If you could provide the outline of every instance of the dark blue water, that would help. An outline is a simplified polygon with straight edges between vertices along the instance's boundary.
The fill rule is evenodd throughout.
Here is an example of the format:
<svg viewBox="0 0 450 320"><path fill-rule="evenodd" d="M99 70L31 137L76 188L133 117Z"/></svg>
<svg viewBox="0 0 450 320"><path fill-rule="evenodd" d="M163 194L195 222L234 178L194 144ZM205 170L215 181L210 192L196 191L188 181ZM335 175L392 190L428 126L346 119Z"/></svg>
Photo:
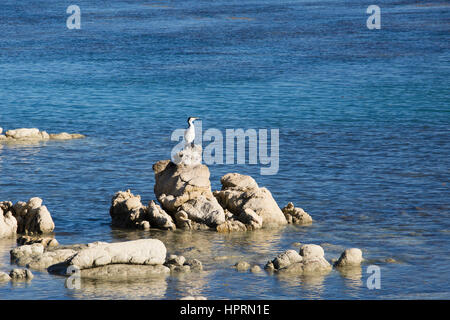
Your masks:
<svg viewBox="0 0 450 320"><path fill-rule="evenodd" d="M194 251L205 264L205 273L125 284L89 283L74 291L64 287L64 279L37 272L30 284L8 284L0 287L0 299L43 299L118 298L173 299L188 295L203 295L210 299L241 298L300 299L312 298L335 299L381 299L450 298L448 266L450 262L450 138L450 7L446 1L376 1L381 8L381 30L368 30L366 9L373 2L357 1L224 1L83 1L26 1L3 0L0 4L0 128L36 127L51 132L79 132L89 136L83 140L14 146L0 144L0 200L23 201L35 196L43 198L56 223L55 235L61 244L157 237L165 242L170 252L188 255ZM280 169L277 175L260 176L260 165L210 165L213 189L220 188L220 176L231 171L250 175L270 190L281 207L290 200L310 213L315 221L311 227L290 226L278 230L222 235L211 232L129 232L111 229L108 210L113 192L129 188L146 201L154 199L152 163L168 158L175 143L169 140L173 130L184 127L188 116L202 116L204 128L280 129ZM266 274L239 273L229 267L241 258L260 266L283 250L293 248L294 242L323 244L327 259L336 258L346 247L360 247L368 260L359 275L346 276L334 271L324 278L282 278ZM76 3L81 9L81 30L66 29L66 7ZM381 290L369 290L366 286L368 264L381 266ZM0 241L0 270L9 271L9 249L15 245L14 240ZM399 263L387 264L383 259L393 258Z"/></svg>

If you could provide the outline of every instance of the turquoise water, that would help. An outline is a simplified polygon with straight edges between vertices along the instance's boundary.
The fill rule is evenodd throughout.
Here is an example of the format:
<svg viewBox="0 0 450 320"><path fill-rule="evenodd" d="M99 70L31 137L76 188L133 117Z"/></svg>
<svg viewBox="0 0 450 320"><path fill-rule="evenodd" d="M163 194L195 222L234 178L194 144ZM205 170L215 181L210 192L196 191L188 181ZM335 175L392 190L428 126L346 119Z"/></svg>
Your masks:
<svg viewBox="0 0 450 320"><path fill-rule="evenodd" d="M75 1L27 1L27 5L5 0L0 5L0 128L36 127L51 132L78 132L88 135L84 140L0 147L0 200L22 201L35 196L43 198L54 219L56 239L62 244L157 237L165 242L170 252L198 256L205 265L205 273L123 284L87 283L78 291L64 288L64 279L37 272L31 283L0 285L0 299L85 299L89 298L174 299L187 295L203 295L210 299L268 298L273 299L380 299L450 298L448 265L450 261L449 125L450 121L450 8L447 2L376 1L381 8L381 30L366 29L368 3L357 1L133 1ZM280 130L280 169L277 175L260 176L260 165L210 165L212 189L220 189L220 176L231 171L250 175L270 190L281 207L291 201L306 210L316 222L310 227L290 226L277 230L225 235L208 232L135 232L112 229L108 210L113 192L129 188L146 202L154 198L152 163L169 157L174 144L169 137L174 129L183 128L188 116L202 116L203 129L264 128ZM239 273L229 267L240 259L262 266L280 252L293 247L294 242L323 244L327 259L337 258L345 247L360 247L368 260L360 275L345 276L336 271L322 278L282 278L266 274ZM81 30L66 29L66 8L72 3L81 7ZM369 290L366 286L368 264L381 266L381 290ZM14 240L1 240L0 245L0 271L10 271L9 250L15 245ZM385 258L394 258L398 263L384 263Z"/></svg>

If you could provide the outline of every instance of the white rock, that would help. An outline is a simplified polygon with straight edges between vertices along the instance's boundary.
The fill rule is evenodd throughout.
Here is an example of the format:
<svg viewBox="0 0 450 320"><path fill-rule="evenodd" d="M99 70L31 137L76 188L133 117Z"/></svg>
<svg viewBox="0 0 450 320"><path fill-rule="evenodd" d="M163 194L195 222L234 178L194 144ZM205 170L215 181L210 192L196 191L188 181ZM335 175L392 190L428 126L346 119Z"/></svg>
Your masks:
<svg viewBox="0 0 450 320"><path fill-rule="evenodd" d="M351 249L346 249L341 255L337 262L335 264L336 267L358 266L362 263L363 259L362 252L360 249L356 248L349 248Z"/></svg>
<svg viewBox="0 0 450 320"><path fill-rule="evenodd" d="M303 258L308 259L318 257L324 257L324 251L322 247L318 245L312 244L306 244L300 247L300 254Z"/></svg>
<svg viewBox="0 0 450 320"><path fill-rule="evenodd" d="M82 249L70 260L69 265L75 265L81 269L84 269L101 266L109 264L140 264L153 265L162 264L165 262L166 254L166 247L160 240L154 239L142 239L131 241L99 245L91 248Z"/></svg>

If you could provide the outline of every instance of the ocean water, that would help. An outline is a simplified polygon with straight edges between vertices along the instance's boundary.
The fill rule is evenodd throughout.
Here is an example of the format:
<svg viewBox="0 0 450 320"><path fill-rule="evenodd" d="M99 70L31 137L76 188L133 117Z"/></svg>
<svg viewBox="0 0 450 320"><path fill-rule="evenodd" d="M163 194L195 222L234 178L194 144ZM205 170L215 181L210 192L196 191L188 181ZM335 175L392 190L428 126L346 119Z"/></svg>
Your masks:
<svg viewBox="0 0 450 320"><path fill-rule="evenodd" d="M201 295L211 299L450 299L450 193L449 189L450 147L450 7L446 1L342 1L264 0L168 1L30 0L25 3L3 0L0 4L0 128L36 127L49 132L79 132L87 135L87 139L26 145L0 145L0 200L23 201L36 196L43 198L56 224L55 236L61 244L152 238L164 240L169 252L198 258L204 263L205 272L123 283L83 281L81 290L66 289L64 279L36 271L32 282L0 284L0 299L176 299L188 295ZM225 235L212 232L127 231L110 227L109 210L111 198L116 191L130 189L145 201L154 200L152 163L169 157L175 143L169 138L174 129L185 127L188 116L201 116L203 129L215 128L223 132L228 128L280 129L279 170L276 175L260 175L261 165L218 164L209 166L213 190L220 189L220 177L229 172L248 174L270 190L281 208L291 201L311 214L315 222L309 227L296 226ZM240 259L262 266L285 249L297 249L295 242L322 244L328 260L338 257L345 248L359 247L367 260L358 273L342 274L334 269L329 275L318 277L281 277L263 272L257 274L236 272L231 266ZM371 3L381 6L381 30L368 30L366 9ZM66 7L76 3L81 9L81 30L68 30ZM0 240L0 271L10 271L9 250L16 245L14 239ZM367 267L373 264L381 267L381 289L367 289ZM398 263L385 263L386 258L394 258Z"/></svg>

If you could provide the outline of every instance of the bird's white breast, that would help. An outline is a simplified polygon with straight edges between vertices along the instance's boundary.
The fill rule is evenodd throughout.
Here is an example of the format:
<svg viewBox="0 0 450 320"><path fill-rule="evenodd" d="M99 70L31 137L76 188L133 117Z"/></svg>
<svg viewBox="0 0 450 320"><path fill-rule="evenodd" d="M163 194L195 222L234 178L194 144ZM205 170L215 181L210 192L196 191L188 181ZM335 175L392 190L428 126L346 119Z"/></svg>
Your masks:
<svg viewBox="0 0 450 320"><path fill-rule="evenodd" d="M185 132L184 136L186 143L192 143L194 141L195 137L195 127L192 125L190 125L188 129Z"/></svg>

